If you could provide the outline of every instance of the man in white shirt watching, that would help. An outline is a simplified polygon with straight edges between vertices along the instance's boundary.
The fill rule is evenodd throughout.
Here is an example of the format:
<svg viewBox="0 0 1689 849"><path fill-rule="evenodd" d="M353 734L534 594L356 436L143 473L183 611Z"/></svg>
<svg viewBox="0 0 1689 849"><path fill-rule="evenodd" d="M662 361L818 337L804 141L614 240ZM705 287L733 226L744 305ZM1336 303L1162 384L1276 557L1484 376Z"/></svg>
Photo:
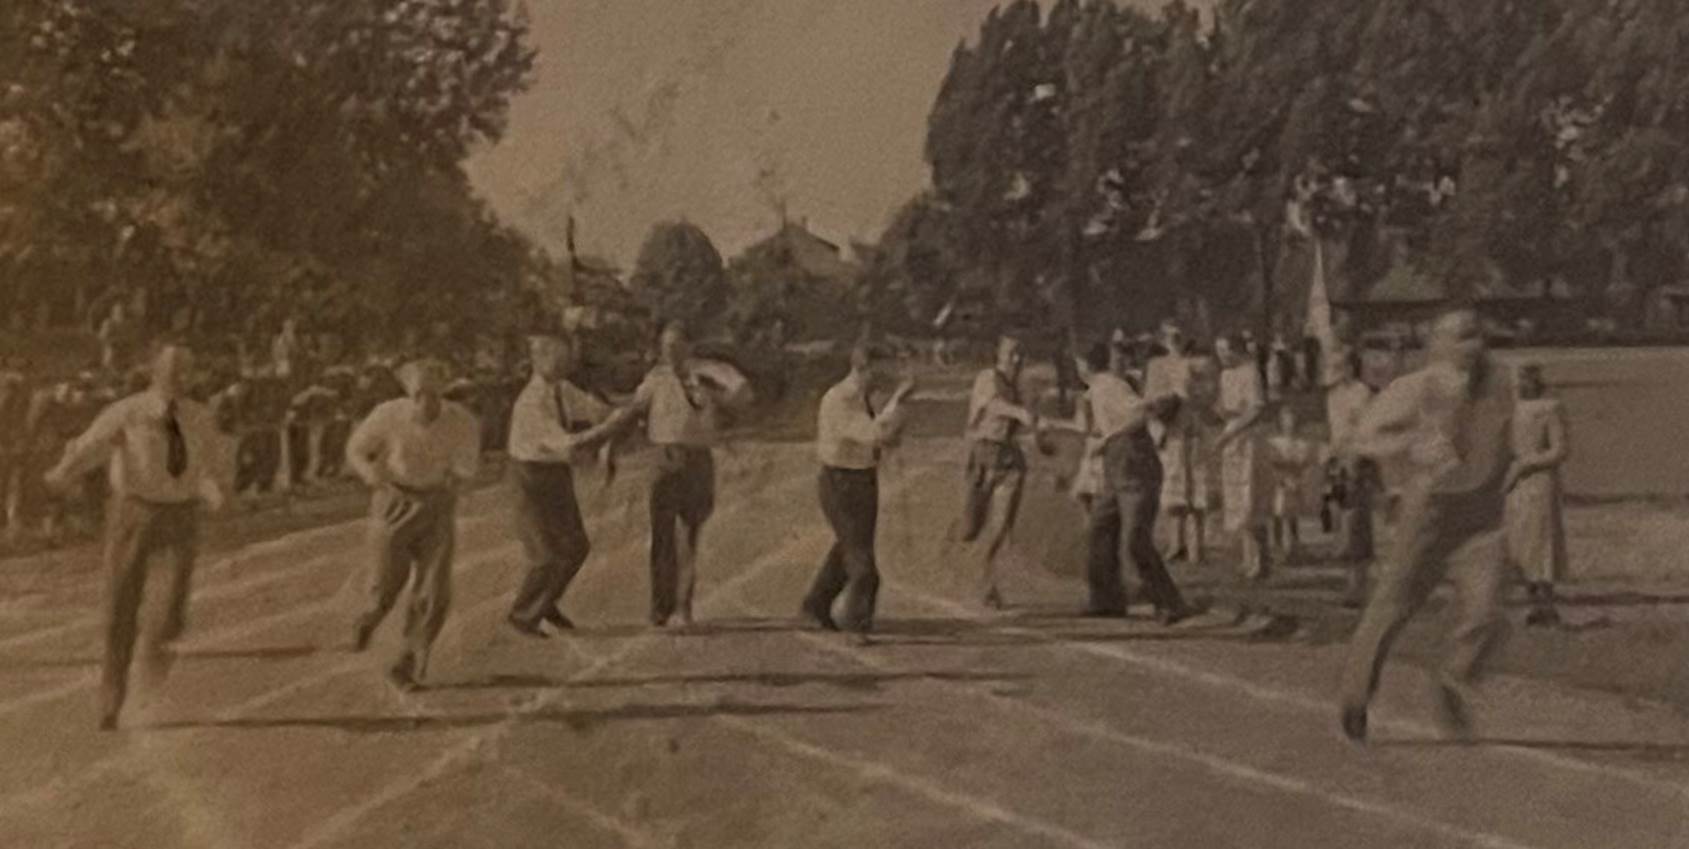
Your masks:
<svg viewBox="0 0 1689 849"><path fill-rule="evenodd" d="M902 381L879 411L873 407L872 394L890 380L885 352L860 343L851 353L851 372L823 396L819 405L817 451L821 466L819 484L820 506L836 538L802 605L803 617L826 630L840 630L831 613L835 602L842 593L845 597L843 628L863 638L871 631L879 582L875 551L878 504L877 468L884 450L896 441L905 418L902 405L914 388L913 380Z"/></svg>
<svg viewBox="0 0 1689 849"><path fill-rule="evenodd" d="M408 583L413 598L406 608L405 646L388 672L389 682L403 693L418 689L426 671L429 652L444 624L451 600L457 498L462 487L473 479L479 469L480 431L476 419L464 408L443 398L447 367L435 360L421 360L405 365L397 374L407 396L378 405L353 433L347 447L348 466L373 490L369 530L372 564L369 608L355 623L354 649L363 650Z"/></svg>
<svg viewBox="0 0 1689 849"><path fill-rule="evenodd" d="M165 615L151 634L147 645L149 666L154 678L162 681L174 656L172 645L184 633L199 533L199 501L219 510L224 501L213 460L216 435L210 412L185 396L193 367L192 354L183 344L160 343L152 360L150 388L109 405L83 434L69 444L61 461L44 477L49 488L62 494L100 464L109 462L112 500L107 516L106 567L109 574L106 641L102 675L100 729L115 730L126 697L128 676L137 637L137 620L150 558L168 551L174 565Z"/></svg>
<svg viewBox="0 0 1689 849"><path fill-rule="evenodd" d="M549 624L561 632L575 627L558 605L591 549L577 499L572 470L576 457L591 446L582 439L583 432L609 417L610 407L566 379L575 364L574 349L569 339L558 335L536 335L530 338L531 380L516 399L512 413L508 447L516 506L516 524L529 566L507 621L519 633L540 639L547 636L541 624Z"/></svg>

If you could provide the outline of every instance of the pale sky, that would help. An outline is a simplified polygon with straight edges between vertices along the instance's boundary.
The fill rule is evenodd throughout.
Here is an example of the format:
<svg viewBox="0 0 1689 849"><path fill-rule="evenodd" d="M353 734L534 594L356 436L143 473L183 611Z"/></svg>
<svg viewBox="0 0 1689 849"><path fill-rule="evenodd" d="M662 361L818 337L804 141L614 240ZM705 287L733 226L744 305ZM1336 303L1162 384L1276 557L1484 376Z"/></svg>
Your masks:
<svg viewBox="0 0 1689 849"><path fill-rule="evenodd" d="M529 0L533 43L540 51L534 88L515 103L504 143L478 154L469 165L477 186L507 220L552 249L561 249L567 211L576 210L581 250L630 265L647 230L657 221L682 217L703 227L727 256L771 230L779 220L773 198L786 197L789 214L834 241L876 237L897 207L927 183L922 153L926 117L958 39L971 38L996 0Z"/></svg>

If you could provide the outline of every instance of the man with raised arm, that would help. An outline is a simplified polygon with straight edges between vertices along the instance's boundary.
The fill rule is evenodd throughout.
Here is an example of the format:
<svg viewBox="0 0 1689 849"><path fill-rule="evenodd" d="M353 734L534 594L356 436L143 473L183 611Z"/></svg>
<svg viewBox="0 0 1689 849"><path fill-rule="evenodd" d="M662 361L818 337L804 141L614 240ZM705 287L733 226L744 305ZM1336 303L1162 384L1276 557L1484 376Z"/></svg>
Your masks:
<svg viewBox="0 0 1689 849"><path fill-rule="evenodd" d="M911 380L899 384L881 408L875 409L871 395L889 380L885 353L862 343L851 352L851 372L823 395L818 412L817 454L822 466L819 483L820 503L835 539L801 608L806 619L828 630L839 630L832 615L834 603L842 593L845 598L843 627L864 640L872 628L879 582L875 549L879 494L877 471L884 450L897 439L904 421L903 403L915 386Z"/></svg>

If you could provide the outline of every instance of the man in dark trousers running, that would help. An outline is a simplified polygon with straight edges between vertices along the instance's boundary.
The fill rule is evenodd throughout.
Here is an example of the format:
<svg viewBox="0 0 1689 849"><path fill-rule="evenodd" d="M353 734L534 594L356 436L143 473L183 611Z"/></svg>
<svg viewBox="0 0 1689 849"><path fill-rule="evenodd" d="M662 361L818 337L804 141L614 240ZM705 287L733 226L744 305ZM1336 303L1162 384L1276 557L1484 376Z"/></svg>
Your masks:
<svg viewBox="0 0 1689 849"><path fill-rule="evenodd" d="M562 632L575 627L558 605L591 549L577 499L573 474L574 460L590 447L579 436L609 416L611 408L566 379L576 363L571 341L559 335L537 335L530 338L531 380L517 397L512 412L508 446L515 499L516 527L529 565L507 621L518 633L537 638L548 636L541 626L545 623Z"/></svg>
<svg viewBox="0 0 1689 849"><path fill-rule="evenodd" d="M648 440L657 451L649 495L651 600L650 621L655 627L686 628L693 624L692 604L698 554L703 528L715 509L716 473L713 448L720 440L721 413L749 400L749 388L734 374L736 386L723 385L721 370L692 358L690 339L682 322L667 321L658 332L658 361L638 388L630 404L614 412L606 422L581 437L589 442L613 437L643 418Z"/></svg>
<svg viewBox="0 0 1689 849"><path fill-rule="evenodd" d="M880 409L875 409L871 395L889 380L886 354L862 343L851 352L851 372L823 396L818 413L817 455L821 465L819 491L821 508L836 538L801 608L805 618L824 629L839 630L832 614L835 601L844 594L843 628L863 638L872 630L879 580L875 550L879 492L876 472L885 449L897 439L904 420L903 403L915 386L911 379L900 383Z"/></svg>

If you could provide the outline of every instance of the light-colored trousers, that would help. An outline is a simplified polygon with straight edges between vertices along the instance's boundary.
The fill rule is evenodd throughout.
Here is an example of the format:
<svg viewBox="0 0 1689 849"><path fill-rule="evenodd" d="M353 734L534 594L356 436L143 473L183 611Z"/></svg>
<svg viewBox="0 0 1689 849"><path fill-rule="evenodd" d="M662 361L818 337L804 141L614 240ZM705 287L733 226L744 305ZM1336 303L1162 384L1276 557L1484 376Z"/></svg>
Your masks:
<svg viewBox="0 0 1689 849"><path fill-rule="evenodd" d="M388 486L373 493L369 529L371 564L368 606L358 625L373 631L389 613L408 583L411 588L404 624L404 646L394 669L419 678L426 672L429 650L444 626L452 596L452 570L455 547L456 495L449 491L410 491Z"/></svg>
<svg viewBox="0 0 1689 849"><path fill-rule="evenodd" d="M1486 492L1455 497L1405 494L1395 539L1378 572L1372 596L1351 642L1342 685L1344 704L1364 707L1376 693L1386 658L1401 629L1424 606L1439 583L1446 578L1456 589L1456 620L1441 674L1444 684L1465 684L1477 678L1487 657L1506 634L1506 623L1499 612L1499 601L1507 576L1504 555L1502 519L1504 499L1499 493Z"/></svg>

